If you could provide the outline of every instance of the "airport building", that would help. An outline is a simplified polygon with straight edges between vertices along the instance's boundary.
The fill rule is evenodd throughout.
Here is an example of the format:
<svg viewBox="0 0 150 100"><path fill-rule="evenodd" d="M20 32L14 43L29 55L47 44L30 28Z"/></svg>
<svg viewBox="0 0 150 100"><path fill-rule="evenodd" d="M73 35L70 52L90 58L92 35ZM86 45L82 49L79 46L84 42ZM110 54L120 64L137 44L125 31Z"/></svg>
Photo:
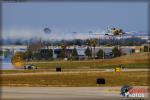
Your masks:
<svg viewBox="0 0 150 100"><path fill-rule="evenodd" d="M19 51L20 52L25 52L25 51L27 48L27 46L23 45L5 45L1 47L0 51L2 52L6 52L7 51L13 55L14 54ZM120 51L121 49L122 55L128 55L130 54L134 51L136 53L144 51L144 46L148 44L145 44L141 46L123 46L119 47ZM112 49L115 47L108 47L102 46L98 47L95 47L95 51L93 47L91 47L92 51L92 55L93 57L95 52L95 56L96 54L101 48L104 52L104 57L105 59L112 58L113 54L112 56ZM86 53L84 53L87 48L87 46L76 46L77 51L78 53L79 59L85 59L87 58L85 54ZM61 47L57 46L56 48L56 46L54 47L50 46L52 47L48 47L54 50L54 58L58 58L60 57ZM71 57L71 53L73 48L75 47L73 46L69 46L71 47L67 47L66 51L67 57ZM5 54L4 56L4 53L2 53L0 56L2 59L5 56L7 55ZM48 48L44 48L42 49L46 49ZM150 46L149 47L150 49Z"/></svg>

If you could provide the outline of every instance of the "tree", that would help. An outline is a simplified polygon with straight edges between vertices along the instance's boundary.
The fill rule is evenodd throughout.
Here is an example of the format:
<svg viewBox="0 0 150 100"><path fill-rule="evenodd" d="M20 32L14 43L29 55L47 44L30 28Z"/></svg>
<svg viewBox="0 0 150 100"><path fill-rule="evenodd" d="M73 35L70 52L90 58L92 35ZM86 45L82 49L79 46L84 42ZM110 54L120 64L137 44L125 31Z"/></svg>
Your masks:
<svg viewBox="0 0 150 100"><path fill-rule="evenodd" d="M79 39L75 39L74 41L74 45L76 45L81 46L82 44L81 40Z"/></svg>
<svg viewBox="0 0 150 100"><path fill-rule="evenodd" d="M48 50L50 45L51 47L52 45L51 43L50 40L46 41L45 40L45 45Z"/></svg>
<svg viewBox="0 0 150 100"><path fill-rule="evenodd" d="M144 46L144 52L148 52L148 46Z"/></svg>
<svg viewBox="0 0 150 100"><path fill-rule="evenodd" d="M97 44L96 38L95 40L94 38L91 42L92 45L94 49L94 60L95 58L95 48Z"/></svg>
<svg viewBox="0 0 150 100"><path fill-rule="evenodd" d="M92 40L90 39L89 41L89 39L85 42L87 42L87 46L90 47L91 52L92 54ZM92 56L92 55L91 54L91 56Z"/></svg>
<svg viewBox="0 0 150 100"><path fill-rule="evenodd" d="M40 38L34 38L36 39L32 39L32 42L31 40L29 44L28 42L28 49L32 51L32 52L36 52L40 50L41 50L41 49L46 47L45 41L44 41Z"/></svg>
<svg viewBox="0 0 150 100"><path fill-rule="evenodd" d="M42 59L48 60L52 58L53 56L53 50L51 49L43 49L40 51L40 55Z"/></svg>
<svg viewBox="0 0 150 100"><path fill-rule="evenodd" d="M33 55L31 50L27 49L25 52L25 56L26 60L30 61L28 60L32 59L32 57Z"/></svg>
<svg viewBox="0 0 150 100"><path fill-rule="evenodd" d="M104 56L104 52L101 48L97 53L97 57L100 59L102 59Z"/></svg>
<svg viewBox="0 0 150 100"><path fill-rule="evenodd" d="M3 51L0 51L0 56L4 55L3 54Z"/></svg>
<svg viewBox="0 0 150 100"><path fill-rule="evenodd" d="M89 57L93 56L92 55L92 53L89 47L87 47L87 49L85 51L85 55Z"/></svg>
<svg viewBox="0 0 150 100"><path fill-rule="evenodd" d="M113 52L113 56L116 57L122 56L121 55L121 51L117 48L119 47L114 47L112 51Z"/></svg>
<svg viewBox="0 0 150 100"><path fill-rule="evenodd" d="M131 53L135 53L135 49L131 49Z"/></svg>
<svg viewBox="0 0 150 100"><path fill-rule="evenodd" d="M67 57L66 56L66 45L62 44L61 47L60 57L63 58Z"/></svg>
<svg viewBox="0 0 150 100"><path fill-rule="evenodd" d="M41 57L40 52L34 52L33 55L33 59L40 60L41 60Z"/></svg>
<svg viewBox="0 0 150 100"><path fill-rule="evenodd" d="M75 47L72 51L72 59L74 60L78 60L79 59L77 49Z"/></svg>
<svg viewBox="0 0 150 100"><path fill-rule="evenodd" d="M91 45L91 40L87 39L86 42L86 43L88 46L89 48Z"/></svg>

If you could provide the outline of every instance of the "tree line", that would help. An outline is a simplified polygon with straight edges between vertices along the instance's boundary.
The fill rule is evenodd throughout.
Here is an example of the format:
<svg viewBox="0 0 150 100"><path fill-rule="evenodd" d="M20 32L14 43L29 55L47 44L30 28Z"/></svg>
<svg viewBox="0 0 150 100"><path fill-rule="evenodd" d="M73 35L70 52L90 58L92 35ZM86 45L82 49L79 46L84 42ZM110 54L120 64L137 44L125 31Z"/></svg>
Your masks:
<svg viewBox="0 0 150 100"><path fill-rule="evenodd" d="M25 61L36 60L54 60L54 56L53 53L54 52L50 41L46 41L39 40L35 41L29 44L27 44L27 48L25 52L19 54L23 55L23 59L27 60ZM98 44L97 39L90 39L86 41L87 48L86 48L84 53L88 60L89 59L101 59L105 58L105 51L104 53L103 49L99 49L97 53L95 50L95 48ZM59 46L61 47L59 57L56 57L55 59L61 59L68 58L70 60L79 60L79 55L77 50L74 44L74 48L70 51L68 53L67 48L68 47L70 46L68 45L63 41L61 45ZM112 57L118 57L122 55L122 53L119 47L120 46L115 46L112 50ZM144 47L144 52L150 51L148 49L148 47ZM136 52L134 51L136 50L132 50L132 53Z"/></svg>
<svg viewBox="0 0 150 100"><path fill-rule="evenodd" d="M98 45L111 45L109 46L119 45L117 44L124 46L140 46L142 44L146 43L146 40L136 37L131 37L133 38L126 38L122 39L124 38L118 40L118 39L113 38L107 39L100 39L100 40L96 38L95 38L98 43ZM83 39L85 40L79 39L74 39L72 40L55 40L53 44L56 45L61 45L61 43L65 42L65 44L69 46L73 45L77 45L79 46L83 45L87 45L87 42L91 39ZM37 39L35 38L33 38L29 40L15 39L17 40L10 39L4 40L6 39L1 40L0 43L1 44L6 45L10 44L17 45L27 45L25 44L29 41L33 41ZM46 41L46 42L51 44L52 41Z"/></svg>

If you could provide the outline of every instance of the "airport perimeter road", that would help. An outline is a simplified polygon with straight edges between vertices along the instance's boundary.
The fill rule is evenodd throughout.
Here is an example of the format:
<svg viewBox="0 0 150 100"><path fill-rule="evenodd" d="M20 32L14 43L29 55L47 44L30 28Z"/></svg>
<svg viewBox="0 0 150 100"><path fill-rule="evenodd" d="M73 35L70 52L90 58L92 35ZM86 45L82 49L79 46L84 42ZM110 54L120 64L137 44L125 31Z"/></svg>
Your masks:
<svg viewBox="0 0 150 100"><path fill-rule="evenodd" d="M125 99L120 95L120 88L122 87L2 87L1 96L1 100L121 100ZM146 99L147 97L149 95L146 95ZM146 88L148 87L143 87Z"/></svg>

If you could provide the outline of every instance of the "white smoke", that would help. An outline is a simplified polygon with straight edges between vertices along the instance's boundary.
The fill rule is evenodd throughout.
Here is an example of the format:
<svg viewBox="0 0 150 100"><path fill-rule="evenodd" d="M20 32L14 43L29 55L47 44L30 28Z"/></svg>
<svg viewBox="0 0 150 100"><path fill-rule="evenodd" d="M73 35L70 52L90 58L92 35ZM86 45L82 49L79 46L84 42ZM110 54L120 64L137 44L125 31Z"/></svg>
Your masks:
<svg viewBox="0 0 150 100"><path fill-rule="evenodd" d="M63 40L78 39L83 39L94 38L98 38L101 36L97 35L89 35L89 33L78 33L74 34L70 32L70 33L54 32L48 33L50 34L45 34L43 30L39 29L22 28L16 29L18 28L14 28L12 29L6 30L2 30L2 38L5 39L23 39L23 40L27 39L36 38L40 38L48 40ZM101 33L102 34L104 34L103 30ZM93 33L96 34L101 34L99 33Z"/></svg>

